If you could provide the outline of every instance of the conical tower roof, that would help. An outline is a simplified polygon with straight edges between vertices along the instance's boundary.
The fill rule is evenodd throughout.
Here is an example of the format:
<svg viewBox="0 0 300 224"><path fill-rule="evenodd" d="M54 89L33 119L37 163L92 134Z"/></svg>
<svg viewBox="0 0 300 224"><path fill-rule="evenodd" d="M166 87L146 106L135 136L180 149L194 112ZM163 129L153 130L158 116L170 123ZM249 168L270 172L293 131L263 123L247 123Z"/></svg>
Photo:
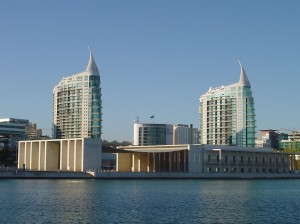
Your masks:
<svg viewBox="0 0 300 224"><path fill-rule="evenodd" d="M91 51L89 47L90 55L90 56L88 64L86 70L87 71L94 75L100 75L100 74L94 59L93 56L92 52Z"/></svg>
<svg viewBox="0 0 300 224"><path fill-rule="evenodd" d="M238 61L240 65L240 76L239 85L244 86L251 87L251 85L246 73L240 61L238 59Z"/></svg>

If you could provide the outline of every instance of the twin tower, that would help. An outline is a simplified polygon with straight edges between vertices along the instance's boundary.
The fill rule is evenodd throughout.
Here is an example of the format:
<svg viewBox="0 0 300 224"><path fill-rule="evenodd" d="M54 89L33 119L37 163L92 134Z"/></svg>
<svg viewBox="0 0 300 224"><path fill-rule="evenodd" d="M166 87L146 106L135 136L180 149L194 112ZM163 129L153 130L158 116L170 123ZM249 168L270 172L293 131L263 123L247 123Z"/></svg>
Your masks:
<svg viewBox="0 0 300 224"><path fill-rule="evenodd" d="M200 98L200 105L199 109L200 117L200 143L212 145L232 145L246 147L255 147L255 117L254 102L250 83L242 65L240 64L240 78L239 82L228 86L224 86L216 88L210 88L207 93L203 94ZM61 139L72 138L97 138L101 139L102 127L102 108L100 78L100 74L90 50L90 58L86 70L80 73L62 79L60 83L53 88L53 138Z"/></svg>
<svg viewBox="0 0 300 224"><path fill-rule="evenodd" d="M86 70L80 73L62 79L58 85L54 87L53 92L53 138L57 139L78 138L101 138L102 126L102 107L100 81L100 74L91 51L90 52L90 58Z"/></svg>

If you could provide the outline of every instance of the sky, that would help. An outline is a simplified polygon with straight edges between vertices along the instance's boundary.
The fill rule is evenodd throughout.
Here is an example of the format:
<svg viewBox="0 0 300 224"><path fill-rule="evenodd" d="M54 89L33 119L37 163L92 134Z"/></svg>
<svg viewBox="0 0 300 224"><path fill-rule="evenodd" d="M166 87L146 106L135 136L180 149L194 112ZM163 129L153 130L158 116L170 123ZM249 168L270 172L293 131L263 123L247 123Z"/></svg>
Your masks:
<svg viewBox="0 0 300 224"><path fill-rule="evenodd" d="M232 84L239 81L240 69L237 59L241 61L251 83L255 103L257 132L262 129L295 129L300 131L299 110L300 76L299 72L300 52L300 0L253 0L249 1L227 0L141 0L83 1L76 0L32 1L13 1L0 1L0 75L1 79L0 98L0 117L27 119L33 122L47 134L51 135L52 121L52 91L62 78L84 71L88 63L90 46L101 75L101 81L103 108L103 130L102 140L133 141L133 126L135 117L139 116L141 123L191 124L199 128L199 97L213 87ZM155 114L154 120L149 118Z"/></svg>

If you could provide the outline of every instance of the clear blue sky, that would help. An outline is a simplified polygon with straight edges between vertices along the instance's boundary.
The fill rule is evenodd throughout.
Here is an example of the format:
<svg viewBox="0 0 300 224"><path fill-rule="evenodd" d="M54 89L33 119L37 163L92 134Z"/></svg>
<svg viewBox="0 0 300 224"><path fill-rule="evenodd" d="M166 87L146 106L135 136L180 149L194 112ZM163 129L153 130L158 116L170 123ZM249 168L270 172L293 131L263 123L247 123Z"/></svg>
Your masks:
<svg viewBox="0 0 300 224"><path fill-rule="evenodd" d="M166 0L72 1L28 1L0 1L0 73L1 77L0 100L0 117L10 117L27 119L36 123L46 134L50 132L52 120L52 89L62 78L85 70L89 58L88 45L92 48L95 60L101 73L101 79L103 107L103 140L133 141L133 122L137 113L140 117L141 122L151 122L150 116L154 114L156 123L189 124L199 127L199 96L212 87L231 84L239 81L238 57L243 65L251 83L256 107L257 130L269 128L276 129L284 128L300 130L299 108L300 76L299 72L300 50L300 0L281 1L267 0L238 1L226 0L188 1Z"/></svg>

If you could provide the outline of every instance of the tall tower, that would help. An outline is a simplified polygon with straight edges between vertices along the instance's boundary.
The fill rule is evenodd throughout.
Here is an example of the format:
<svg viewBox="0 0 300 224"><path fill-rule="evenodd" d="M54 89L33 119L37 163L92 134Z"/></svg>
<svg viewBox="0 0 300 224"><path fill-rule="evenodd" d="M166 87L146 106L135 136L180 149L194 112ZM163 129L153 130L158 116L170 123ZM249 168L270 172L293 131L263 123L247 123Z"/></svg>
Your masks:
<svg viewBox="0 0 300 224"><path fill-rule="evenodd" d="M58 85L54 87L53 92L53 138L79 138L83 137L88 138L101 138L102 120L102 107L100 81L100 74L90 49L90 58L86 70L82 72L62 79Z"/></svg>
<svg viewBox="0 0 300 224"><path fill-rule="evenodd" d="M252 96L251 86L248 78L240 61L240 78L239 82L231 85L214 88L210 88L207 93L200 96L200 105L199 109L200 117L200 140L201 144L222 145L233 145L247 147L255 147L255 117L254 100Z"/></svg>

